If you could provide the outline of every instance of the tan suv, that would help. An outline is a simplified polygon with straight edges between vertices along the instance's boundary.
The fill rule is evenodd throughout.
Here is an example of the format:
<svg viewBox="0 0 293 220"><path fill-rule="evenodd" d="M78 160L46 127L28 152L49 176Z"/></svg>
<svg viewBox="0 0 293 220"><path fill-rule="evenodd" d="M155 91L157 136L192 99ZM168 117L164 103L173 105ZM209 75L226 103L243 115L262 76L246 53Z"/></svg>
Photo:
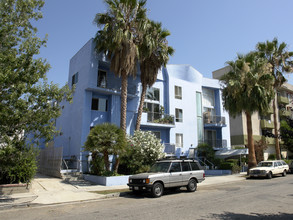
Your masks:
<svg viewBox="0 0 293 220"><path fill-rule="evenodd" d="M153 165L148 173L144 173L135 175L129 177L129 183L127 184L132 192L149 191L155 197L160 197L163 193L165 188L179 188L183 186L187 187L187 191L194 192L197 188L197 184L205 180L205 174L197 160L162 160L157 162Z"/></svg>
<svg viewBox="0 0 293 220"><path fill-rule="evenodd" d="M289 171L289 167L287 163L285 161L281 160L276 160L272 161L263 161L258 164L257 167L253 168L249 170L249 177L266 177L269 179L271 179L273 175L282 174L282 176L286 176L287 172Z"/></svg>

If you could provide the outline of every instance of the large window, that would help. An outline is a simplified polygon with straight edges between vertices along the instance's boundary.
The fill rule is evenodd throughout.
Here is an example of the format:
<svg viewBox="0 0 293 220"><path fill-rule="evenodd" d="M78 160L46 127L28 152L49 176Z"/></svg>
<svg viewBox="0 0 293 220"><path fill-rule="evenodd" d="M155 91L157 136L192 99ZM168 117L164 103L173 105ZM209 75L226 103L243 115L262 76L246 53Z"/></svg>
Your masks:
<svg viewBox="0 0 293 220"><path fill-rule="evenodd" d="M203 88L203 104L204 106L208 106L212 107L215 106L215 97L214 90L205 88Z"/></svg>
<svg viewBox="0 0 293 220"><path fill-rule="evenodd" d="M175 86L175 99L182 99L182 87L178 86Z"/></svg>
<svg viewBox="0 0 293 220"><path fill-rule="evenodd" d="M156 101L160 101L160 89L151 87L152 88L148 88L146 94L146 99Z"/></svg>
<svg viewBox="0 0 293 220"><path fill-rule="evenodd" d="M78 72L76 73L72 76L72 86L76 84L77 84L78 80Z"/></svg>
<svg viewBox="0 0 293 220"><path fill-rule="evenodd" d="M176 133L176 147L181 147L182 149L183 145L183 134Z"/></svg>
<svg viewBox="0 0 293 220"><path fill-rule="evenodd" d="M100 87L106 88L107 84L106 79L106 72L102 70L99 70L98 73L98 77L97 86Z"/></svg>
<svg viewBox="0 0 293 220"><path fill-rule="evenodd" d="M183 122L183 110L181 109L177 109L176 107L175 112L176 118L176 122Z"/></svg>
<svg viewBox="0 0 293 220"><path fill-rule="evenodd" d="M108 103L107 99L99 98L92 98L92 102L91 109L94 110L106 112L108 107Z"/></svg>

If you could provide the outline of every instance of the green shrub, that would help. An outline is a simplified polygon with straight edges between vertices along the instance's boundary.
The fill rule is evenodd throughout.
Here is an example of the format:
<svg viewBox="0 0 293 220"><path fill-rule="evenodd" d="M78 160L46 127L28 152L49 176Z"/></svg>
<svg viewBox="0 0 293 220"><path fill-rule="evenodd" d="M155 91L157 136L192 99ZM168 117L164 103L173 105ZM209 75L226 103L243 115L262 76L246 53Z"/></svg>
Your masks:
<svg viewBox="0 0 293 220"><path fill-rule="evenodd" d="M95 126L90 132L85 143L84 147L85 151L89 151L93 153L99 153L103 155L104 169L102 170L111 171L110 166L109 156L113 154L116 158L114 166L114 171L117 172L119 165L120 160L119 156L126 152L126 139L123 130L119 128L113 124L106 123L100 124ZM101 169L101 165L96 164L97 168ZM98 161L94 161L94 163L101 163ZM102 172L101 170L96 172ZM96 159L99 160L98 156Z"/></svg>
<svg viewBox="0 0 293 220"><path fill-rule="evenodd" d="M222 162L220 165L220 169L225 170L232 170L232 168L234 165L234 163L228 162Z"/></svg>
<svg viewBox="0 0 293 220"><path fill-rule="evenodd" d="M0 159L1 163L0 170L0 184L26 183L30 182L36 173L37 169L37 162L36 158L38 153L37 149L31 146L23 146L21 147L9 145L4 147L0 148Z"/></svg>
<svg viewBox="0 0 293 220"><path fill-rule="evenodd" d="M268 156L268 160L276 160L276 155L275 154L271 154Z"/></svg>
<svg viewBox="0 0 293 220"><path fill-rule="evenodd" d="M164 146L160 143L160 139L156 138L154 134L149 131L135 131L134 135L128 137L128 148L127 152L121 159L121 165L119 169L119 173L128 174L133 174L148 171L150 166L155 163L155 161L164 156L163 151Z"/></svg>
<svg viewBox="0 0 293 220"><path fill-rule="evenodd" d="M239 165L235 164L234 163L231 170L233 174L236 173L240 173L241 169L241 167Z"/></svg>

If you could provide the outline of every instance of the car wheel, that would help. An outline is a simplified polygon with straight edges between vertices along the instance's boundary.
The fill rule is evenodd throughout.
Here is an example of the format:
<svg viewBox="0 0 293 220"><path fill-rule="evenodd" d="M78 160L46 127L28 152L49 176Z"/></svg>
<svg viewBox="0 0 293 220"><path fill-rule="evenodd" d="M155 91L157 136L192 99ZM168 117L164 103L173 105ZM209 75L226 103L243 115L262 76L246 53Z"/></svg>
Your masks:
<svg viewBox="0 0 293 220"><path fill-rule="evenodd" d="M162 196L164 191L164 188L162 184L160 183L155 183L152 188L151 192L153 197L157 198Z"/></svg>
<svg viewBox="0 0 293 220"><path fill-rule="evenodd" d="M270 171L267 175L268 180L269 179L272 179L272 173Z"/></svg>
<svg viewBox="0 0 293 220"><path fill-rule="evenodd" d="M195 179L191 179L191 181L190 179L187 186L187 190L190 192L192 192L196 191L197 187L197 183Z"/></svg>
<svg viewBox="0 0 293 220"><path fill-rule="evenodd" d="M287 174L286 170L284 170L282 174L282 175L284 178Z"/></svg>

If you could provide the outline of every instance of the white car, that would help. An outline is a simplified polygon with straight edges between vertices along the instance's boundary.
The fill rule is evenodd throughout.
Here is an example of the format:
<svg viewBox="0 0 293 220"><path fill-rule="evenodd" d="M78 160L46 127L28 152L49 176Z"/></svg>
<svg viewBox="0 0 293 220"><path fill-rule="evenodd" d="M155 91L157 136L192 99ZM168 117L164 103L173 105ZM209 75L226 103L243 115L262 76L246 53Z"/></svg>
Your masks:
<svg viewBox="0 0 293 220"><path fill-rule="evenodd" d="M275 175L282 174L282 176L286 176L287 172L289 171L289 167L287 163L285 161L281 160L276 160L272 161L263 161L258 164L257 167L253 168L249 170L249 177L266 177L269 179L270 179Z"/></svg>

